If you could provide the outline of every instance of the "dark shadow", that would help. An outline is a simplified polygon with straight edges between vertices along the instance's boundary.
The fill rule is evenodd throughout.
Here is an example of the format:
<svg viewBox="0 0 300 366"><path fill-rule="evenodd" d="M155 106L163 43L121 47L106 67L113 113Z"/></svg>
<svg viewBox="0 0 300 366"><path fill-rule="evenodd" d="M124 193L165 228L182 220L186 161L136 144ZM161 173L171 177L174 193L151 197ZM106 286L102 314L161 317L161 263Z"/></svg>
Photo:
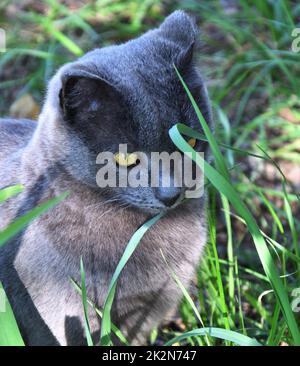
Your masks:
<svg viewBox="0 0 300 366"><path fill-rule="evenodd" d="M146 294L133 297L135 298L130 301L135 304L133 310L121 316L116 314L113 308L112 315L112 321L119 329L122 325L126 325L128 332L126 339L130 344L135 337L136 339L136 335L141 333L140 331L143 324L147 319L149 315L155 311L159 311L157 306L161 301L162 297L165 296L164 290L164 286L162 286L159 291L151 291ZM113 333L112 335L113 345L123 345L117 337ZM148 301L151 297L152 301Z"/></svg>
<svg viewBox="0 0 300 366"><path fill-rule="evenodd" d="M86 346L87 344L86 338L84 336L84 330L82 326L81 322L78 317L74 316L66 316L65 321L64 328L65 326L65 334L68 346Z"/></svg>
<svg viewBox="0 0 300 366"><path fill-rule="evenodd" d="M25 230L25 229L12 239L6 243L0 251L0 278L12 308L25 343L28 345L42 345L49 346L59 345L59 343L43 320L35 306L27 290L14 267L14 262L19 250ZM24 199L14 219L20 217L38 205L39 202L48 188L48 182L55 178L60 170L60 164L58 163L52 167L47 169L46 173L39 177Z"/></svg>

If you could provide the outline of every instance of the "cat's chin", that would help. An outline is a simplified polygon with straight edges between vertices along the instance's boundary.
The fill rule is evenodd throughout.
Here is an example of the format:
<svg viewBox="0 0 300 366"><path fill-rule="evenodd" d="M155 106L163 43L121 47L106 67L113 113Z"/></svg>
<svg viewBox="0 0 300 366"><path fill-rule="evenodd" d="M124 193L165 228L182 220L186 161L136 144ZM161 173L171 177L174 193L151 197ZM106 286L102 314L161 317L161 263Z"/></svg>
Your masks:
<svg viewBox="0 0 300 366"><path fill-rule="evenodd" d="M144 214L152 216L168 211L168 208L160 207L148 207L140 206L133 204L129 206L128 207L129 210L138 211Z"/></svg>
<svg viewBox="0 0 300 366"><path fill-rule="evenodd" d="M167 206L163 204L153 205L149 205L151 204L145 205L140 203L134 202L130 202L130 209L137 211L139 211L145 214L153 216L159 214L163 213L167 213L175 210L182 204L186 201L186 200L181 197L171 206Z"/></svg>
<svg viewBox="0 0 300 366"><path fill-rule="evenodd" d="M150 206L135 205L131 205L131 209L140 211L141 212L145 214L153 216L158 214L170 212L178 207L179 203L170 207L164 206L157 207L155 206L148 207Z"/></svg>
<svg viewBox="0 0 300 366"><path fill-rule="evenodd" d="M153 216L158 214L167 212L167 211L171 209L165 208L140 208L140 210L149 215L152 215Z"/></svg>

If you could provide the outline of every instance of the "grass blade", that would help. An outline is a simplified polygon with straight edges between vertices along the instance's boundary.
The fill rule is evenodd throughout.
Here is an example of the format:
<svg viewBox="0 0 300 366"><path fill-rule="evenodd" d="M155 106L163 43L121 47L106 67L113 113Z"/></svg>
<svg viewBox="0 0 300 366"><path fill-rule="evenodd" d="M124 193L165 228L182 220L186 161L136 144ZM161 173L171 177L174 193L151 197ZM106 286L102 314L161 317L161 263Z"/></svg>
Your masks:
<svg viewBox="0 0 300 366"><path fill-rule="evenodd" d="M51 36L55 38L67 49L76 56L80 56L83 55L83 50L73 42L70 38L65 35L60 31L56 29L54 25L51 23L46 26L47 30L51 35Z"/></svg>
<svg viewBox="0 0 300 366"><path fill-rule="evenodd" d="M65 192L59 196L48 201L36 207L21 217L18 218L6 228L0 232L0 247L6 243L6 242L23 229L33 220L61 201L66 198L69 193Z"/></svg>
<svg viewBox="0 0 300 366"><path fill-rule="evenodd" d="M85 326L85 330L87 341L88 346L93 346L93 341L91 335L90 327L88 318L87 301L87 296L85 278L85 272L82 257L80 259L81 283L82 294L81 292L83 308L84 312Z"/></svg>
<svg viewBox="0 0 300 366"><path fill-rule="evenodd" d="M21 335L16 321L14 315L3 288L0 282L0 346L23 346L25 345Z"/></svg>
<svg viewBox="0 0 300 366"><path fill-rule="evenodd" d="M261 346L261 344L254 339L239 333L230 330L220 329L222 328L206 327L208 328L195 329L176 337L165 343L165 346L170 346L187 338L195 336L205 336L210 335L208 336L219 338L236 344L242 346Z"/></svg>
<svg viewBox="0 0 300 366"><path fill-rule="evenodd" d="M112 331L120 340L123 344L128 345L129 345L128 341L127 340L119 329L112 323L111 326ZM87 297L87 302L94 310L100 318L102 318L103 314L101 310L100 309L96 307L95 303L94 303L88 298ZM70 278L71 281L74 287L82 297L82 290L80 286L73 280L75 279Z"/></svg>
<svg viewBox="0 0 300 366"><path fill-rule="evenodd" d="M281 280L279 277L275 264L266 244L266 243L254 218L229 181L219 172L207 163L200 154L194 154L195 152L182 136L180 126L176 125L170 129L169 133L171 138L178 148L183 152L188 152L193 155L193 159L204 173L207 178L216 189L226 196L240 216L244 219L247 224L248 229L252 236L261 262L265 272L280 304L282 312L285 318L296 345L300 345L300 333L294 315L290 306L288 296Z"/></svg>
<svg viewBox="0 0 300 366"><path fill-rule="evenodd" d="M167 262L167 261L163 253L162 249L160 249L161 253L161 254L168 269L171 275L176 283L180 289L182 291L183 295L191 307L196 317L200 323L203 328L204 326L204 324L200 314L194 302L188 292L179 278L171 268ZM210 343L208 338L206 335L205 339L206 338L207 345L210 346Z"/></svg>
<svg viewBox="0 0 300 366"><path fill-rule="evenodd" d="M107 295L103 310L103 315L101 325L101 334L100 345L107 346L112 344L110 334L111 336L111 319L110 314L114 298L117 282L120 275L124 267L137 247L145 233L149 230L151 226L155 224L163 215L163 213L157 215L142 225L134 234L128 244L120 260L111 280L108 291L108 295Z"/></svg>
<svg viewBox="0 0 300 366"><path fill-rule="evenodd" d="M8 187L0 190L0 203L4 202L5 201L11 197L16 195L21 192L22 192L24 187L22 185L18 184L18 185Z"/></svg>
<svg viewBox="0 0 300 366"><path fill-rule="evenodd" d="M187 86L181 76L175 65L174 66L174 67L178 77L180 80L189 98L196 113L202 128L204 132L214 156L215 157L216 165L217 166L219 171L223 174L226 179L229 178L229 173L225 162L222 156L222 154L216 141L214 137L197 104Z"/></svg>

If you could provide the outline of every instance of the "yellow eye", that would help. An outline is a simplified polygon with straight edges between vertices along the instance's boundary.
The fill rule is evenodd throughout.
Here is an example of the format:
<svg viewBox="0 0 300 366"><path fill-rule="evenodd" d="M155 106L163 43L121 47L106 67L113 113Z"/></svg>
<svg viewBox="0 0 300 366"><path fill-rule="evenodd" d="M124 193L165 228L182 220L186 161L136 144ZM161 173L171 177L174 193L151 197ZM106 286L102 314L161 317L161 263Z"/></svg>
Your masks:
<svg viewBox="0 0 300 366"><path fill-rule="evenodd" d="M132 154L116 153L114 156L115 161L119 164L118 165L126 167L128 166L135 165L137 162L138 158L137 154L131 153Z"/></svg>
<svg viewBox="0 0 300 366"><path fill-rule="evenodd" d="M188 144L192 147L194 147L196 144L196 139L192 138L188 141Z"/></svg>

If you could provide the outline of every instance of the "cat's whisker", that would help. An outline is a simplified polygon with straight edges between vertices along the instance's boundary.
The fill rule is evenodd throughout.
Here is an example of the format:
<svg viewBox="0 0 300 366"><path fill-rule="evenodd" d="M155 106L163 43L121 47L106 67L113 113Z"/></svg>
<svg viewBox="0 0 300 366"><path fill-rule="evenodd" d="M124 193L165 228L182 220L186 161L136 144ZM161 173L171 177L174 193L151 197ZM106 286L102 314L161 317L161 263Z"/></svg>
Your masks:
<svg viewBox="0 0 300 366"><path fill-rule="evenodd" d="M116 202L120 202L120 199L118 198L114 198L116 199L109 199L104 201L100 201L96 203L88 205L87 207L86 205L86 208L90 208L94 207L103 206L103 204L107 204Z"/></svg>

